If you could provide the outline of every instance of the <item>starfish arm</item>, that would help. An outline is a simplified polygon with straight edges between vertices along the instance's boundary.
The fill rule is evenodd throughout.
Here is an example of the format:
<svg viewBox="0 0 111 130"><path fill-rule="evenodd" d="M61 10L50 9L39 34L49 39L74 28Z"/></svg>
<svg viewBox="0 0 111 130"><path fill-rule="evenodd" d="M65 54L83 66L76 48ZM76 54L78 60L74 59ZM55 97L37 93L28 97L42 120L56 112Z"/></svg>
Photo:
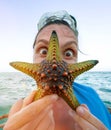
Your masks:
<svg viewBox="0 0 111 130"><path fill-rule="evenodd" d="M71 106L72 103L72 109L74 110L80 105L79 102L74 94L72 87L71 87L67 90L69 95L70 95L71 101L69 102Z"/></svg>
<svg viewBox="0 0 111 130"><path fill-rule="evenodd" d="M41 65L37 64L36 64L24 62L18 62L20 61L16 62L10 62L10 65L16 69L23 72L28 75L34 78L34 79L37 77L35 77L38 70L39 70L39 66Z"/></svg>
<svg viewBox="0 0 111 130"><path fill-rule="evenodd" d="M98 60L89 60L87 61L81 62L73 64L69 64L68 67L70 71L72 74L72 78L74 79L79 75L84 72L89 70L95 66L98 62Z"/></svg>
<svg viewBox="0 0 111 130"><path fill-rule="evenodd" d="M54 31L53 31L51 36L50 39L48 50L47 57L45 58L49 61L54 61L52 60L61 61L62 60L60 52L59 43L57 35L58 34Z"/></svg>
<svg viewBox="0 0 111 130"><path fill-rule="evenodd" d="M68 87L68 89L67 90L62 92L61 95L62 98L67 102L70 107L74 110L80 105L75 95L74 94L72 87Z"/></svg>

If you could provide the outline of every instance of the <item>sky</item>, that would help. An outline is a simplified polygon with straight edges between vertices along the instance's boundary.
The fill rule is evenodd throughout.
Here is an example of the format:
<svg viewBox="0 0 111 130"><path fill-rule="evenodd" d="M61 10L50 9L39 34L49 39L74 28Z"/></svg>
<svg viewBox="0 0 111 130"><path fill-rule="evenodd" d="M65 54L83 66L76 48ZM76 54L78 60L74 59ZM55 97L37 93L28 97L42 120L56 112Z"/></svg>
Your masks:
<svg viewBox="0 0 111 130"><path fill-rule="evenodd" d="M34 41L35 36L37 32L37 23L43 13L52 11L65 10L67 11L76 18L78 27L79 35L79 49L86 54L79 53L78 61L81 61L93 59L99 60L99 64L92 69L92 70L97 71L111 71L111 16L111 0L58 0L54 1L50 0L16 0L0 0L0 72L15 71L9 64L9 62L16 61L34 62L33 61L33 50L32 46Z"/></svg>

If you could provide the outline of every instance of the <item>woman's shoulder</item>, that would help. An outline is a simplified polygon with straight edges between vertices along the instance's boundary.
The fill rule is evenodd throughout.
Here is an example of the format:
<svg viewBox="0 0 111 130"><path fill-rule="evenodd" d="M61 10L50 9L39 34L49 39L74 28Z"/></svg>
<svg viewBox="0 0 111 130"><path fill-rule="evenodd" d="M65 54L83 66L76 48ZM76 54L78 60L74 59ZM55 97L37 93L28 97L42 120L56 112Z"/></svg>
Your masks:
<svg viewBox="0 0 111 130"><path fill-rule="evenodd" d="M79 92L80 95L81 91L83 95L85 93L89 95L89 92L91 96L92 95L96 94L98 97L98 94L96 92L91 86L80 84L76 82L74 82L72 86L74 91Z"/></svg>

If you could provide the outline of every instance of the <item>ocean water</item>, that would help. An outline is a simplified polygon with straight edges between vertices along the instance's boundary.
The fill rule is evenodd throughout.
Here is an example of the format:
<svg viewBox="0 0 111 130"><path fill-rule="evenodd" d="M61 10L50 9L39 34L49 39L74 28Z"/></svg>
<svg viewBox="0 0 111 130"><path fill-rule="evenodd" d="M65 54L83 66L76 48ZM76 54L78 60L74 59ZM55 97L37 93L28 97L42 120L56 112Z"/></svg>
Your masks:
<svg viewBox="0 0 111 130"><path fill-rule="evenodd" d="M8 113L9 110L13 103L17 101L18 99L26 97L32 90L36 89L36 84L34 80L30 77L20 72L4 72L0 73L0 115L7 113ZM75 79L76 82L90 86L94 89L96 90L96 91L107 107L111 108L111 72L93 72L89 71L91 72L86 72L82 74ZM0 123L4 122L6 120L2 120Z"/></svg>

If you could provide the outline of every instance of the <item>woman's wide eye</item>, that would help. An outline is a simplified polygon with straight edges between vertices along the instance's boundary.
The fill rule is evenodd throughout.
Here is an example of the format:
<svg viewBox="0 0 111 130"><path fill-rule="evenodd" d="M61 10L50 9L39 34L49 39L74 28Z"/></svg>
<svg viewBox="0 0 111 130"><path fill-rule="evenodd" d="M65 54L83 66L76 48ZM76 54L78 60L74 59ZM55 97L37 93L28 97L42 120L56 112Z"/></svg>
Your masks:
<svg viewBox="0 0 111 130"><path fill-rule="evenodd" d="M47 50L48 52L47 48L41 48L40 51L40 55L42 56L46 56L47 54Z"/></svg>
<svg viewBox="0 0 111 130"><path fill-rule="evenodd" d="M70 58L74 56L74 52L73 51L69 49L70 50L66 50L65 53L65 57Z"/></svg>

